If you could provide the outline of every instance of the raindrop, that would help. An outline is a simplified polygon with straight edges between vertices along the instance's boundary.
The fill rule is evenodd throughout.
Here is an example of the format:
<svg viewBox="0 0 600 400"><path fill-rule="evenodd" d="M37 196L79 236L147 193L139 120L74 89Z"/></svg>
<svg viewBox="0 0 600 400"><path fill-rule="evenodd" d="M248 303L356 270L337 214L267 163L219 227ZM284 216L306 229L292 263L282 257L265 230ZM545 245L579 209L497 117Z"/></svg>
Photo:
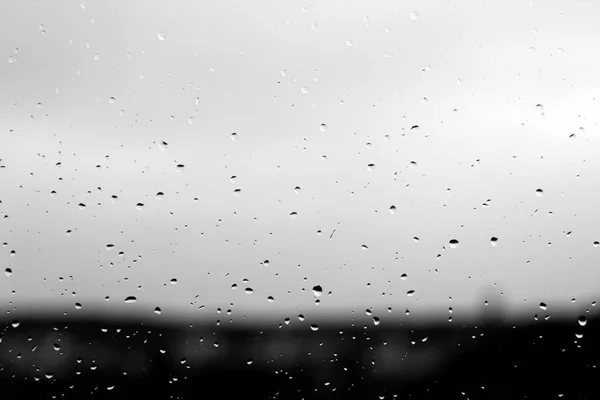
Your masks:
<svg viewBox="0 0 600 400"><path fill-rule="evenodd" d="M301 187L297 186L294 188L294 193L297 194L299 194L301 190Z"/></svg>
<svg viewBox="0 0 600 400"><path fill-rule="evenodd" d="M236 290L237 288L237 284L233 283L235 284L232 284L231 288L232 290Z"/></svg>
<svg viewBox="0 0 600 400"><path fill-rule="evenodd" d="M312 324L311 323L310 328L313 331L317 331L319 330L319 326L316 324Z"/></svg>
<svg viewBox="0 0 600 400"><path fill-rule="evenodd" d="M579 325L583 327L584 326L586 326L587 322L587 320L585 316L580 316L578 319L578 321Z"/></svg>
<svg viewBox="0 0 600 400"><path fill-rule="evenodd" d="M179 172L183 172L185 168L185 165L183 164L177 164L176 166L176 170Z"/></svg>
<svg viewBox="0 0 600 400"><path fill-rule="evenodd" d="M301 93L305 94L308 93L308 87L304 86L300 88L301 92Z"/></svg>
<svg viewBox="0 0 600 400"><path fill-rule="evenodd" d="M419 238L415 236L414 238L413 236L413 240L417 243L419 242Z"/></svg>
<svg viewBox="0 0 600 400"><path fill-rule="evenodd" d="M8 278L9 277L12 275L12 269L10 268L6 268L5 270L5 274Z"/></svg>
<svg viewBox="0 0 600 400"><path fill-rule="evenodd" d="M15 328L16 328L20 325L20 321L16 320L15 319L12 323L12 327Z"/></svg>
<svg viewBox="0 0 600 400"><path fill-rule="evenodd" d="M450 248L455 249L458 247L459 241L455 239L453 239L449 241L449 244Z"/></svg>
<svg viewBox="0 0 600 400"><path fill-rule="evenodd" d="M327 125L323 123L320 125L320 129L323 133L324 132L327 130Z"/></svg>
<svg viewBox="0 0 600 400"><path fill-rule="evenodd" d="M142 203L137 203L136 206L138 210L142 210L144 206L144 204Z"/></svg>
<svg viewBox="0 0 600 400"><path fill-rule="evenodd" d="M413 296L415 292L414 290L411 290L407 291L407 296Z"/></svg>
<svg viewBox="0 0 600 400"><path fill-rule="evenodd" d="M542 196L543 195L543 191L542 189L538 189L537 188L536 193L538 196Z"/></svg>
<svg viewBox="0 0 600 400"><path fill-rule="evenodd" d="M169 145L168 144L166 141L161 141L159 144L159 148L164 151L166 151L167 150Z"/></svg>
<svg viewBox="0 0 600 400"><path fill-rule="evenodd" d="M491 237L490 241L492 246L496 246L497 242L498 242L498 238L496 237Z"/></svg>
<svg viewBox="0 0 600 400"><path fill-rule="evenodd" d="M273 296L268 296L267 300L270 302L274 302L274 300Z"/></svg>
<svg viewBox="0 0 600 400"><path fill-rule="evenodd" d="M245 293L247 294L251 294L253 293L253 289L249 287L245 289Z"/></svg>
<svg viewBox="0 0 600 400"><path fill-rule="evenodd" d="M157 37L160 41L164 41L166 38L166 33L161 31L157 33Z"/></svg>
<svg viewBox="0 0 600 400"><path fill-rule="evenodd" d="M124 300L125 303L135 303L137 300L138 299L134 296L127 296Z"/></svg>
<svg viewBox="0 0 600 400"><path fill-rule="evenodd" d="M159 307L157 307L154 309L154 313L158 315L160 315L162 311Z"/></svg>
<svg viewBox="0 0 600 400"><path fill-rule="evenodd" d="M106 250L110 250L114 248L114 244L107 244L106 246Z"/></svg>
<svg viewBox="0 0 600 400"><path fill-rule="evenodd" d="M247 362L248 365L250 365L254 362L253 361L252 359L248 359Z"/></svg>
<svg viewBox="0 0 600 400"><path fill-rule="evenodd" d="M374 316L373 318L373 322L375 326L379 325L380 321L379 317Z"/></svg>
<svg viewBox="0 0 600 400"><path fill-rule="evenodd" d="M371 163L367 165L367 171L371 172L374 171L375 168L375 164Z"/></svg>
<svg viewBox="0 0 600 400"><path fill-rule="evenodd" d="M78 310L82 308L82 305L79 303L75 303L75 308Z"/></svg>
<svg viewBox="0 0 600 400"><path fill-rule="evenodd" d="M319 285L315 285L317 286L314 286L312 290L313 290L313 294L318 297L322 295L323 291L322 287Z"/></svg>
<svg viewBox="0 0 600 400"><path fill-rule="evenodd" d="M368 246L367 246L363 244L362 246L361 244L361 249L366 250L368 250Z"/></svg>
<svg viewBox="0 0 600 400"><path fill-rule="evenodd" d="M109 99L109 103L114 104L116 101L115 97L110 97Z"/></svg>
<svg viewBox="0 0 600 400"><path fill-rule="evenodd" d="M160 200L161 199L164 197L164 193L162 192L157 192L156 197L156 198Z"/></svg>
<svg viewBox="0 0 600 400"><path fill-rule="evenodd" d="M174 285L179 281L175 278L172 278L170 281L171 284Z"/></svg>
<svg viewBox="0 0 600 400"><path fill-rule="evenodd" d="M79 203L78 206L80 210L82 210L86 208L86 205L83 203Z"/></svg>
<svg viewBox="0 0 600 400"><path fill-rule="evenodd" d="M420 15L416 12L411 12L409 15L411 20L415 20L419 19Z"/></svg>
<svg viewBox="0 0 600 400"><path fill-rule="evenodd" d="M239 189L235 189L233 192L234 197L235 196L239 196L241 193L241 189L237 188Z"/></svg>
<svg viewBox="0 0 600 400"><path fill-rule="evenodd" d="M401 276L401 278L404 282L408 277L406 273L405 273L404 272Z"/></svg>
<svg viewBox="0 0 600 400"><path fill-rule="evenodd" d="M540 309L545 310L547 309L547 305L545 303L541 302L539 305Z"/></svg>
<svg viewBox="0 0 600 400"><path fill-rule="evenodd" d="M300 314L299 313L298 318L301 322L304 321L305 318L304 315Z"/></svg>
<svg viewBox="0 0 600 400"><path fill-rule="evenodd" d="M393 206L390 206L389 210L391 214L395 214L396 210L396 206L392 205Z"/></svg>
<svg viewBox="0 0 600 400"><path fill-rule="evenodd" d="M231 137L232 141L237 141L238 137L237 133L233 132L235 133L231 133Z"/></svg>
<svg viewBox="0 0 600 400"><path fill-rule="evenodd" d="M583 338L583 334L579 333L578 333L574 335L577 337L575 338L579 339Z"/></svg>
<svg viewBox="0 0 600 400"><path fill-rule="evenodd" d="M598 247L600 246L600 242L596 241L593 242L593 247Z"/></svg>

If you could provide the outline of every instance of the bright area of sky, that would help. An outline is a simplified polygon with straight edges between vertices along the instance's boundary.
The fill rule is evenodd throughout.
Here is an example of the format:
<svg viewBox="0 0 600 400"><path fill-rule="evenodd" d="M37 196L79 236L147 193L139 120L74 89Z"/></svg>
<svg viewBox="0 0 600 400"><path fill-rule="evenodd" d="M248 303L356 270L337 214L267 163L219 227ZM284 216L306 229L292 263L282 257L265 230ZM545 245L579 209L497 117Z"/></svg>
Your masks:
<svg viewBox="0 0 600 400"><path fill-rule="evenodd" d="M99 307L152 314L156 306L165 314L186 313L215 316L217 307L236 316L316 314L339 317L372 308L374 313L400 317L430 313L479 313L486 299L510 312L549 313L554 309L587 308L600 293L600 247L600 215L596 195L600 174L599 89L600 7L596 1L410 2L310 1L126 2L116 1L57 2L5 1L0 4L0 113L0 162L1 262L0 297L7 310L32 310L54 305L72 314ZM136 303L124 303L127 296L136 296ZM317 284L323 289L319 297L312 290Z"/></svg>

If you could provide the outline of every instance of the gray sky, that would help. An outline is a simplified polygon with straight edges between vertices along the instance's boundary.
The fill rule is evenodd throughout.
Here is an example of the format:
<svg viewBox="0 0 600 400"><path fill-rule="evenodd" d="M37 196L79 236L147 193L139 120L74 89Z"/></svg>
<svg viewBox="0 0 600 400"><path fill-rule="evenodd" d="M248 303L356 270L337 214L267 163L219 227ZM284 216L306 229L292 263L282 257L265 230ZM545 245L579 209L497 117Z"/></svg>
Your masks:
<svg viewBox="0 0 600 400"><path fill-rule="evenodd" d="M13 272L0 279L0 297L8 308L64 304L64 309L75 313L74 302L84 305L80 312L97 307L150 313L158 305L164 314L180 312L213 313L217 306L235 313L332 314L337 310L392 309L397 314L455 310L455 314L480 309L485 295L502 292L505 308L533 314L541 301L556 308L590 305L600 291L599 249L592 245L600 236L596 189L600 176L600 143L597 118L599 87L600 3L595 1L420 2L138 1L34 2L8 1L0 4L0 112L1 146L0 199L2 249L0 264ZM324 288L317 307L312 289L317 284ZM137 296L137 304L122 304L126 296Z"/></svg>

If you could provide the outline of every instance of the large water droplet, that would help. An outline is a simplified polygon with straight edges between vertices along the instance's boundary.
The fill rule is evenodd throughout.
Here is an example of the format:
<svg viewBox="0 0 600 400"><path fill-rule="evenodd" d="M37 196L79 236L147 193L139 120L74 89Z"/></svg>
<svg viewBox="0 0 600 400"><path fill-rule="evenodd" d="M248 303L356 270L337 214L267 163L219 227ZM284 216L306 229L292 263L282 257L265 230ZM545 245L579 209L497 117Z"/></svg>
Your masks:
<svg viewBox="0 0 600 400"><path fill-rule="evenodd" d="M322 287L319 285L315 285L317 286L314 286L312 290L313 290L313 294L318 297L322 295L323 291Z"/></svg>
<svg viewBox="0 0 600 400"><path fill-rule="evenodd" d="M312 324L311 323L310 328L313 331L317 331L319 330L319 326L316 324Z"/></svg>
<svg viewBox="0 0 600 400"><path fill-rule="evenodd" d="M578 321L579 325L583 327L584 326L586 326L587 322L587 320L585 316L580 316L578 319Z"/></svg>
<svg viewBox="0 0 600 400"><path fill-rule="evenodd" d="M450 248L455 249L458 247L459 243L459 241L455 239L453 239L449 241L449 244Z"/></svg>
<svg viewBox="0 0 600 400"><path fill-rule="evenodd" d="M9 277L12 275L12 269L10 268L6 268L5 270L5 274L8 278Z"/></svg>
<svg viewBox="0 0 600 400"><path fill-rule="evenodd" d="M157 307L154 309L154 313L158 315L160 315L162 311L160 308L161 307Z"/></svg>
<svg viewBox="0 0 600 400"><path fill-rule="evenodd" d="M247 294L251 294L253 293L253 289L249 287L248 286L245 290L246 295Z"/></svg>
<svg viewBox="0 0 600 400"><path fill-rule="evenodd" d="M498 238L496 237L491 237L490 242L492 246L496 246L498 241Z"/></svg>
<svg viewBox="0 0 600 400"><path fill-rule="evenodd" d="M129 304L131 303L135 303L137 300L138 299L134 296L127 296L124 300L124 302Z"/></svg>
<svg viewBox="0 0 600 400"><path fill-rule="evenodd" d="M547 309L547 305L545 303L541 302L539 305L540 309L545 310Z"/></svg>
<svg viewBox="0 0 600 400"><path fill-rule="evenodd" d="M543 190L541 189L536 189L536 193L538 196L542 196L543 194Z"/></svg>

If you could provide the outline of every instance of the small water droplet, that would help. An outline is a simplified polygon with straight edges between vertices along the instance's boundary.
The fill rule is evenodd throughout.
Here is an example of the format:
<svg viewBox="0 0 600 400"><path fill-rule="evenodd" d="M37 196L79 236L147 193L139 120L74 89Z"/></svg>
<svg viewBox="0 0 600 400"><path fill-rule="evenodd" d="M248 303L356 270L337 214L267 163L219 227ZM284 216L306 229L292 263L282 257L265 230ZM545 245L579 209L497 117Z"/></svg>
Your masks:
<svg viewBox="0 0 600 400"><path fill-rule="evenodd" d="M309 89L308 91L308 87L304 86L300 88L301 92L302 93L304 94L308 93Z"/></svg>
<svg viewBox="0 0 600 400"><path fill-rule="evenodd" d="M411 12L409 15L411 20L415 20L419 19L420 15L416 12Z"/></svg>
<svg viewBox="0 0 600 400"><path fill-rule="evenodd" d="M409 296L409 297L414 295L415 293L415 291L414 290L410 290L408 291L407 292L407 296Z"/></svg>
<svg viewBox="0 0 600 400"><path fill-rule="evenodd" d="M498 241L498 238L496 237L491 237L490 242L492 246L496 246Z"/></svg>
<svg viewBox="0 0 600 400"><path fill-rule="evenodd" d="M159 200L164 198L164 193L162 192L157 192L156 196L157 200L158 198Z"/></svg>
<svg viewBox="0 0 600 400"><path fill-rule="evenodd" d="M238 136L237 133L233 132L235 133L231 133L231 137L232 141L236 141L238 140Z"/></svg>
<svg viewBox="0 0 600 400"><path fill-rule="evenodd" d="M77 310L82 309L82 305L79 303L75 303L75 307Z"/></svg>
<svg viewBox="0 0 600 400"><path fill-rule="evenodd" d="M246 295L247 294L251 294L253 293L253 289L249 287L248 286L245 290Z"/></svg>
<svg viewBox="0 0 600 400"><path fill-rule="evenodd" d="M235 189L233 192L234 197L235 196L239 196L240 195L242 190L238 188L239 189Z"/></svg>
<svg viewBox="0 0 600 400"><path fill-rule="evenodd" d="M367 246L363 244L362 246L361 244L361 249L364 250L368 250L369 249L368 246Z"/></svg>
<svg viewBox="0 0 600 400"><path fill-rule="evenodd" d="M373 322L375 326L379 325L380 323L380 318L375 316L373 318Z"/></svg>
<svg viewBox="0 0 600 400"><path fill-rule="evenodd" d="M455 249L458 247L459 243L459 241L455 239L453 239L449 241L449 244L450 248Z"/></svg>
<svg viewBox="0 0 600 400"><path fill-rule="evenodd" d="M543 310L547 310L547 305L545 303L541 302L539 305L539 308Z"/></svg>
<svg viewBox="0 0 600 400"><path fill-rule="evenodd" d="M16 328L20 325L20 321L16 320L15 319L12 323L12 327L15 328Z"/></svg>
<svg viewBox="0 0 600 400"><path fill-rule="evenodd" d="M316 324L312 324L311 323L310 328L313 331L317 331L319 330L319 326Z"/></svg>
<svg viewBox="0 0 600 400"><path fill-rule="evenodd" d="M579 325L583 327L584 326L586 326L587 322L587 320L585 316L580 316L578 319L578 321Z"/></svg>
<svg viewBox="0 0 600 400"><path fill-rule="evenodd" d="M167 142L165 141L161 141L159 144L159 148L164 151L166 151L167 150L169 146Z"/></svg>
<svg viewBox="0 0 600 400"><path fill-rule="evenodd" d="M238 284L233 283L235 284L232 284L231 288L232 290L236 290L238 286L236 285Z"/></svg>
<svg viewBox="0 0 600 400"><path fill-rule="evenodd" d="M109 99L109 103L114 104L116 101L115 97L110 97Z"/></svg>
<svg viewBox="0 0 600 400"><path fill-rule="evenodd" d="M166 38L166 33L162 31L157 33L157 37L160 41L164 41Z"/></svg>
<svg viewBox="0 0 600 400"><path fill-rule="evenodd" d="M320 129L323 133L324 132L327 130L327 125L323 123L320 125Z"/></svg>
<svg viewBox="0 0 600 400"><path fill-rule="evenodd" d="M298 318L301 322L304 321L305 317L301 314L300 315L299 313Z"/></svg>
<svg viewBox="0 0 600 400"><path fill-rule="evenodd" d="M8 277L10 277L12 274L13 273L11 268L6 268L5 271L5 275Z"/></svg>
<svg viewBox="0 0 600 400"><path fill-rule="evenodd" d="M185 165L183 164L177 164L176 166L176 170L179 172L183 172L185 169Z"/></svg>
<svg viewBox="0 0 600 400"><path fill-rule="evenodd" d="M129 304L134 303L138 300L137 299L135 296L127 296L124 300L124 302Z"/></svg>
<svg viewBox="0 0 600 400"><path fill-rule="evenodd" d="M396 206L392 205L393 206L390 206L389 210L391 214L395 214L396 212Z"/></svg>
<svg viewBox="0 0 600 400"><path fill-rule="evenodd" d="M413 241L417 243L419 242L419 238L417 237L413 237Z"/></svg>
<svg viewBox="0 0 600 400"><path fill-rule="evenodd" d="M162 313L162 309L161 311L160 307L156 307L154 310L154 313L158 315L160 315Z"/></svg>
<svg viewBox="0 0 600 400"><path fill-rule="evenodd" d="M600 246L600 242L596 241L593 242L593 247L598 247Z"/></svg>
<svg viewBox="0 0 600 400"><path fill-rule="evenodd" d="M408 277L406 273L405 273L404 272L401 276L401 278L404 282Z"/></svg>
<svg viewBox="0 0 600 400"><path fill-rule="evenodd" d="M543 195L543 190L541 189L536 189L536 195L541 196Z"/></svg>
<svg viewBox="0 0 600 400"><path fill-rule="evenodd" d="M367 171L370 172L374 171L375 169L375 164L371 163L367 165Z"/></svg>
<svg viewBox="0 0 600 400"><path fill-rule="evenodd" d="M346 43L347 46L349 47L353 46L353 41L351 40L347 40Z"/></svg>

